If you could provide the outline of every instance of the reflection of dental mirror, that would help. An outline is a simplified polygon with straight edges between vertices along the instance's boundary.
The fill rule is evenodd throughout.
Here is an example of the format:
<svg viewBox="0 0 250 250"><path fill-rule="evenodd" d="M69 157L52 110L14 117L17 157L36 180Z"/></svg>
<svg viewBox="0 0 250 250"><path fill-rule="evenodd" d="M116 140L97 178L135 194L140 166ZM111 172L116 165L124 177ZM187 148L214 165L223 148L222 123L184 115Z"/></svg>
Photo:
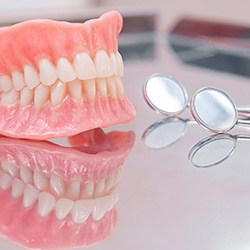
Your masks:
<svg viewBox="0 0 250 250"><path fill-rule="evenodd" d="M187 93L184 87L178 81L173 78L168 76L158 75L153 75L148 79L144 85L143 90L144 97L147 102L150 106L150 107L159 112L169 116L173 116L182 112L186 107L188 102L188 98Z"/></svg>
<svg viewBox="0 0 250 250"><path fill-rule="evenodd" d="M186 125L188 121L189 120L185 120L178 118L167 118L153 124L143 133L142 138L143 141L146 146L152 149L160 149L165 148L171 145L176 142L179 138L185 134L186 129Z"/></svg>
<svg viewBox="0 0 250 250"><path fill-rule="evenodd" d="M250 139L250 136L235 135L225 134L218 134L211 136L204 139L198 142L190 151L188 157L193 166L201 168L203 168L215 166L221 163L230 157L233 153L235 149L237 144L237 140L241 139L245 140Z"/></svg>

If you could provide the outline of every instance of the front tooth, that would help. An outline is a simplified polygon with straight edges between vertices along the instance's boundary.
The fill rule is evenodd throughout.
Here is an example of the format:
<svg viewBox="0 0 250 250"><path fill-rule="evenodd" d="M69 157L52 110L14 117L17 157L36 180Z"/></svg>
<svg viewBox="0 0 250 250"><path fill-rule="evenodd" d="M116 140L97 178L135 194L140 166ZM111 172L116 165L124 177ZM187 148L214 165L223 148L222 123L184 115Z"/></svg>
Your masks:
<svg viewBox="0 0 250 250"><path fill-rule="evenodd" d="M95 199L95 203L94 208L92 214L93 219L95 220L99 220L103 217L110 207L110 203L111 203L108 196L104 196L106 197L102 197Z"/></svg>
<svg viewBox="0 0 250 250"><path fill-rule="evenodd" d="M57 175L53 173L52 172L50 179L50 188L52 193L60 197L62 197L64 195L65 191L65 185L63 179Z"/></svg>
<svg viewBox="0 0 250 250"><path fill-rule="evenodd" d="M118 76L123 76L124 74L124 66L122 57L120 53L118 52L116 53L117 63L117 70Z"/></svg>
<svg viewBox="0 0 250 250"><path fill-rule="evenodd" d="M45 174L37 170L35 170L34 173L34 183L36 187L40 190L46 190L49 184L48 178L45 175Z"/></svg>
<svg viewBox="0 0 250 250"><path fill-rule="evenodd" d="M105 179L104 179L100 180L100 181L96 183L95 188L95 196L97 197L101 195L104 191L105 185Z"/></svg>
<svg viewBox="0 0 250 250"><path fill-rule="evenodd" d="M121 168L120 168L117 170L116 171L114 174L114 186L118 185L120 183L122 171L121 172Z"/></svg>
<svg viewBox="0 0 250 250"><path fill-rule="evenodd" d="M18 91L22 89L24 86L25 88L25 83L23 74L17 71L13 72L12 73L12 79L14 88Z"/></svg>
<svg viewBox="0 0 250 250"><path fill-rule="evenodd" d="M111 53L110 56L110 63L112 75L118 75L119 71L118 70L118 64L116 55L113 53Z"/></svg>
<svg viewBox="0 0 250 250"><path fill-rule="evenodd" d="M99 91L100 95L106 97L107 95L107 86L106 79L102 78L98 78L97 81L97 88L96 86L98 93Z"/></svg>
<svg viewBox="0 0 250 250"><path fill-rule="evenodd" d="M44 85L49 86L51 85L56 81L57 77L56 70L54 66L50 61L46 59L41 59L43 60L40 60L39 64L40 80Z"/></svg>
<svg viewBox="0 0 250 250"><path fill-rule="evenodd" d="M123 96L124 94L124 89L123 84L120 77L118 77L115 79L116 81L117 94L120 96Z"/></svg>
<svg viewBox="0 0 250 250"><path fill-rule="evenodd" d="M40 107L46 102L49 97L49 92L50 88L41 84L40 84L35 88L34 101L36 107Z"/></svg>
<svg viewBox="0 0 250 250"><path fill-rule="evenodd" d="M65 58L60 58L57 63L57 69L58 75L61 81L66 82L68 82L74 80L76 77L75 72L70 62Z"/></svg>
<svg viewBox="0 0 250 250"><path fill-rule="evenodd" d="M17 176L18 172L18 168L13 164L9 162L2 162L2 169L9 174L14 177L15 176Z"/></svg>
<svg viewBox="0 0 250 250"><path fill-rule="evenodd" d="M72 200L64 198L60 198L56 203L55 208L56 213L56 217L59 219L64 219L69 213L73 207L74 206L74 202Z"/></svg>
<svg viewBox="0 0 250 250"><path fill-rule="evenodd" d="M77 200L74 205L74 206L71 211L71 214L73 222L77 224L80 224L85 222L91 213L94 207L94 200L90 199L91 200Z"/></svg>
<svg viewBox="0 0 250 250"><path fill-rule="evenodd" d="M82 88L81 81L77 79L68 83L69 93L72 97L74 99L77 101L79 101L81 99L82 95Z"/></svg>
<svg viewBox="0 0 250 250"><path fill-rule="evenodd" d="M36 87L40 82L40 80L38 74L36 70L33 66L27 65L25 65L24 68L24 79L26 84L29 89L32 89Z"/></svg>
<svg viewBox="0 0 250 250"><path fill-rule="evenodd" d="M33 176L32 175L32 171L26 166L21 166L20 169L20 176L21 180L25 183L32 183Z"/></svg>
<svg viewBox="0 0 250 250"><path fill-rule="evenodd" d="M93 100L95 98L96 92L95 80L93 79L91 80L87 80L83 82L83 88L86 95L89 99Z"/></svg>
<svg viewBox="0 0 250 250"><path fill-rule="evenodd" d="M21 101L22 108L23 107L24 107L28 105L32 102L33 98L33 95L34 91L29 89L26 87L24 87L21 91L20 97Z"/></svg>
<svg viewBox="0 0 250 250"><path fill-rule="evenodd" d="M76 73L77 77L82 80L84 80L96 78L97 75L94 63L93 62L89 55L85 52L84 52L76 55L74 61L74 66Z"/></svg>
<svg viewBox="0 0 250 250"><path fill-rule="evenodd" d="M52 195L47 192L42 192L39 194L38 203L38 212L41 217L47 216L50 212L54 209L56 201L53 195Z"/></svg>
<svg viewBox="0 0 250 250"><path fill-rule="evenodd" d="M10 105L15 103L19 98L19 93L14 89L13 89L8 92L3 92L2 95L2 100L1 100L3 104Z"/></svg>
<svg viewBox="0 0 250 250"><path fill-rule="evenodd" d="M6 75L2 75L1 77L0 75L0 88L3 92L7 92L11 90L12 88L12 81L10 76Z"/></svg>
<svg viewBox="0 0 250 250"><path fill-rule="evenodd" d="M116 84L114 79L112 78L108 78L107 81L107 87L109 95L113 98L115 98L117 96L116 91Z"/></svg>
<svg viewBox="0 0 250 250"><path fill-rule="evenodd" d="M23 193L25 188L25 184L19 179L15 177L13 180L12 184L12 188L11 193L12 197L16 198L22 196Z"/></svg>
<svg viewBox="0 0 250 250"><path fill-rule="evenodd" d="M24 207L29 207L34 204L37 199L39 192L40 191L33 186L34 185L28 184L27 184L24 190L23 203Z"/></svg>
<svg viewBox="0 0 250 250"><path fill-rule="evenodd" d="M0 188L5 190L9 188L10 188L12 181L12 177L6 173L5 172L1 172L0 175Z"/></svg>
<svg viewBox="0 0 250 250"><path fill-rule="evenodd" d="M80 180L75 179L75 180L70 181L67 187L66 197L72 199L70 200L74 200L79 199L80 193Z"/></svg>
<svg viewBox="0 0 250 250"><path fill-rule="evenodd" d="M85 182L82 186L81 193L81 197L79 198L83 199L92 197L94 192L94 182L92 181L88 181L90 182Z"/></svg>
<svg viewBox="0 0 250 250"><path fill-rule="evenodd" d="M106 52L102 50L96 53L95 60L95 64L97 73L97 77L107 77L111 76L112 72L111 71L111 65L110 60Z"/></svg>
<svg viewBox="0 0 250 250"><path fill-rule="evenodd" d="M59 81L57 81L53 86L52 84L51 91L51 100L52 106L56 106L60 104L63 100L66 94L66 84Z"/></svg>
<svg viewBox="0 0 250 250"><path fill-rule="evenodd" d="M114 180L114 174L111 174L107 179L106 177L105 188L105 192L108 192L114 185L113 186Z"/></svg>

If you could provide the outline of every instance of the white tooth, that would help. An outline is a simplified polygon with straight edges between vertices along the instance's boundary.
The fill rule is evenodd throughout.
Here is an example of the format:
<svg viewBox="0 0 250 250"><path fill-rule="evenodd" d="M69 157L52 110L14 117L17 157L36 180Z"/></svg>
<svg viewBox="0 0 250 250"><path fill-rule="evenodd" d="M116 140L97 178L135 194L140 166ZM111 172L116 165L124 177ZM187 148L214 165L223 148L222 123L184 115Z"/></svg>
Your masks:
<svg viewBox="0 0 250 250"><path fill-rule="evenodd" d="M60 58L57 63L57 69L58 75L61 81L66 82L72 81L72 80L76 79L75 71L74 71L73 67L69 61L65 58Z"/></svg>
<svg viewBox="0 0 250 250"><path fill-rule="evenodd" d="M17 71L13 72L12 73L12 79L14 88L18 91L25 87L25 83L23 74Z"/></svg>
<svg viewBox="0 0 250 250"><path fill-rule="evenodd" d="M56 201L54 197L54 196L47 192L44 191L40 193L38 199L38 212L41 217L47 216L50 212L54 209Z"/></svg>
<svg viewBox="0 0 250 250"><path fill-rule="evenodd" d="M113 187L114 179L114 174L111 174L110 176L106 178L105 185L105 192L109 191Z"/></svg>
<svg viewBox="0 0 250 250"><path fill-rule="evenodd" d="M66 94L66 84L59 81L57 81L53 86L52 84L51 91L51 102L53 106L56 106L60 104L63 100Z"/></svg>
<svg viewBox="0 0 250 250"><path fill-rule="evenodd" d="M69 213L73 207L74 206L74 202L72 200L64 198L60 198L56 203L55 209L56 213L56 217L59 219L64 219Z"/></svg>
<svg viewBox="0 0 250 250"><path fill-rule="evenodd" d="M6 173L5 172L1 172L0 175L0 188L5 190L9 188L10 188L12 181L12 177Z"/></svg>
<svg viewBox="0 0 250 250"><path fill-rule="evenodd" d="M88 200L77 200L74 205L73 209L71 210L71 214L73 222L79 224L84 223L87 219L93 210L94 206L94 200L90 199Z"/></svg>
<svg viewBox="0 0 250 250"><path fill-rule="evenodd" d="M29 207L35 203L38 197L39 192L40 191L33 186L34 185L28 184L27 184L24 190L23 203L24 207Z"/></svg>
<svg viewBox="0 0 250 250"><path fill-rule="evenodd" d="M75 67L76 74L79 79L84 80L96 78L97 75L96 72L95 66L92 60L89 55L85 52L84 52L76 55L74 61L74 69Z"/></svg>
<svg viewBox="0 0 250 250"><path fill-rule="evenodd" d="M23 107L28 105L32 102L34 93L34 90L31 90L26 87L24 87L21 91L20 97L21 101L21 104Z"/></svg>
<svg viewBox="0 0 250 250"><path fill-rule="evenodd" d="M114 186L118 185L120 183L121 175L121 168L119 168L119 170L118 168L114 174Z"/></svg>
<svg viewBox="0 0 250 250"><path fill-rule="evenodd" d="M16 177L18 173L18 169L17 166L16 166L13 164L9 162L2 162L2 169L9 174L14 177L15 175Z"/></svg>
<svg viewBox="0 0 250 250"><path fill-rule="evenodd" d="M123 76L124 74L124 66L122 57L120 53L118 51L116 54L117 62L118 77L119 76Z"/></svg>
<svg viewBox="0 0 250 250"><path fill-rule="evenodd" d="M90 182L85 182L82 186L81 193L81 197L79 198L83 199L92 197L94 192L94 182L92 181L88 181Z"/></svg>
<svg viewBox="0 0 250 250"><path fill-rule="evenodd" d="M80 180L74 179L76 180L71 180L68 184L67 188L66 197L72 200L76 200L79 199L80 193Z"/></svg>
<svg viewBox="0 0 250 250"><path fill-rule="evenodd" d="M106 201L108 202L107 207L107 212L109 212L114 206L114 201L113 194L112 194L105 197L109 200Z"/></svg>
<svg viewBox="0 0 250 250"><path fill-rule="evenodd" d="M32 175L32 171L26 166L21 166L20 169L20 176L21 180L25 183L32 183L33 176Z"/></svg>
<svg viewBox="0 0 250 250"><path fill-rule="evenodd" d="M27 65L25 65L24 68L24 79L26 84L29 89L32 89L36 87L40 82L40 80L38 74L36 70L33 66Z"/></svg>
<svg viewBox="0 0 250 250"><path fill-rule="evenodd" d="M7 92L9 91L13 88L11 77L7 75L4 75L0 76L0 90L5 91L3 92Z"/></svg>
<svg viewBox="0 0 250 250"><path fill-rule="evenodd" d="M65 191L65 185L63 179L57 175L53 173L52 173L50 177L50 188L52 193L60 197L62 197L64 195Z"/></svg>
<svg viewBox="0 0 250 250"><path fill-rule="evenodd" d="M123 96L124 94L124 89L123 84L120 77L116 77L118 78L115 78L116 83L116 87L118 96Z"/></svg>
<svg viewBox="0 0 250 250"><path fill-rule="evenodd" d="M98 51L95 56L95 63L97 75L97 77L108 77L112 75L111 69L111 65L110 60L106 52L102 50L100 51Z"/></svg>
<svg viewBox="0 0 250 250"><path fill-rule="evenodd" d="M99 181L95 184L95 197L97 197L101 195L102 194L103 194L105 186L105 179L103 179Z"/></svg>
<svg viewBox="0 0 250 250"><path fill-rule="evenodd" d="M82 88L81 81L77 79L68 83L69 93L72 97L74 99L77 101L79 101L81 99L82 95Z"/></svg>
<svg viewBox="0 0 250 250"><path fill-rule="evenodd" d="M102 96L106 97L107 95L107 86L106 79L102 78L98 78L97 81L97 85L96 83L97 87L96 85L97 90L100 94Z"/></svg>
<svg viewBox="0 0 250 250"><path fill-rule="evenodd" d="M112 207L114 207L118 201L120 196L120 190L119 186L115 188L114 189L113 191L112 189L111 199L112 197Z"/></svg>
<svg viewBox="0 0 250 250"><path fill-rule="evenodd" d="M95 80L93 79L91 80L87 80L83 82L83 86L84 92L89 99L93 100L95 97L96 93Z"/></svg>
<svg viewBox="0 0 250 250"><path fill-rule="evenodd" d="M49 184L49 181L45 174L37 170L35 170L34 173L34 183L36 187L40 190L46 190Z"/></svg>
<svg viewBox="0 0 250 250"><path fill-rule="evenodd" d="M108 78L107 80L107 84L108 94L113 98L115 98L117 96L116 89L116 84L113 78Z"/></svg>
<svg viewBox="0 0 250 250"><path fill-rule="evenodd" d="M19 179L15 177L13 180L12 184L12 188L11 193L12 197L16 198L22 196L23 193L25 188L25 184Z"/></svg>
<svg viewBox="0 0 250 250"><path fill-rule="evenodd" d="M13 89L8 92L3 92L2 95L2 101L1 99L2 104L10 105L15 103L19 98L19 93L14 89Z"/></svg>
<svg viewBox="0 0 250 250"><path fill-rule="evenodd" d="M50 87L45 86L41 84L39 84L35 89L34 98L34 102L36 107L40 107L46 102L49 97L49 95Z"/></svg>
<svg viewBox="0 0 250 250"><path fill-rule="evenodd" d="M40 79L41 83L47 86L49 86L53 84L57 79L56 69L52 63L48 60L46 59L42 59L41 61L40 59L39 65Z"/></svg>
<svg viewBox="0 0 250 250"><path fill-rule="evenodd" d="M117 58L115 54L113 53L111 53L110 56L110 63L112 75L118 75L118 67Z"/></svg>
<svg viewBox="0 0 250 250"><path fill-rule="evenodd" d="M95 203L94 208L92 214L93 219L95 220L99 220L103 217L110 207L110 201L107 196L103 196L105 197L102 197L95 199Z"/></svg>

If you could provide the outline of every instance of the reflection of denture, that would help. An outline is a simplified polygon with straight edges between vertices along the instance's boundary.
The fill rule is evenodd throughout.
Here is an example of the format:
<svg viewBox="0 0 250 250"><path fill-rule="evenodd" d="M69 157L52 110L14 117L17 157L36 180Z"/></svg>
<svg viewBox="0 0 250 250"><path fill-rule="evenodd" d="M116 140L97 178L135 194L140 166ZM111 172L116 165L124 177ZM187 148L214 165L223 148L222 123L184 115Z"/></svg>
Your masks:
<svg viewBox="0 0 250 250"><path fill-rule="evenodd" d="M33 248L62 248L88 245L101 240L109 236L116 223L117 216L115 206L119 197L119 181L121 173L121 166L132 147L134 142L134 132L111 132L106 135L99 129L81 134L68 142L76 145L76 147L66 148L47 142L35 142L0 138L0 158L1 162L0 183L0 232L6 237L26 247ZM79 142L84 139L82 147ZM99 144L95 145L95 139Z"/></svg>
<svg viewBox="0 0 250 250"><path fill-rule="evenodd" d="M118 50L118 36L122 27L122 19L119 13L113 11L102 16L98 19L91 20L81 24L74 24L49 20L28 21L6 28L0 28L0 89L1 101L0 110L1 114L0 121L0 132L5 135L14 137L40 139L73 135L97 127L105 127L117 123L129 122L136 114L133 106L124 95L123 85L120 78L123 74L123 62Z"/></svg>

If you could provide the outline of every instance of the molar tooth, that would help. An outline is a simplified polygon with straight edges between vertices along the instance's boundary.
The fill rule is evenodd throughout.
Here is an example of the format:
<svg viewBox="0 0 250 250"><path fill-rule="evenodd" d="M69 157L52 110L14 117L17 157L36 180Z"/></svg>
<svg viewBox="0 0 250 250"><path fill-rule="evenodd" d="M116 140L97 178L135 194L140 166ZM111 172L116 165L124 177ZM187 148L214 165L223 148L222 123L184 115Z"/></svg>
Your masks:
<svg viewBox="0 0 250 250"><path fill-rule="evenodd" d="M12 184L12 188L11 193L12 197L16 198L22 196L23 193L25 188L25 184L19 179L15 177L13 180Z"/></svg>
<svg viewBox="0 0 250 250"><path fill-rule="evenodd" d="M34 183L36 187L40 190L46 190L49 184L48 178L47 178L45 174L37 170L35 170L34 173Z"/></svg>
<svg viewBox="0 0 250 250"><path fill-rule="evenodd" d="M36 70L33 66L27 65L25 65L24 68L24 79L26 84L29 89L32 89L36 87L40 82L40 80L38 74Z"/></svg>
<svg viewBox="0 0 250 250"><path fill-rule="evenodd" d="M22 165L20 168L20 176L21 180L25 183L32 183L33 176L32 175L32 171L26 166Z"/></svg>
<svg viewBox="0 0 250 250"><path fill-rule="evenodd" d="M18 169L17 166L16 166L13 164L9 162L2 162L2 169L9 174L14 177L15 175L16 177L18 173Z"/></svg>
<svg viewBox="0 0 250 250"><path fill-rule="evenodd" d="M100 94L102 96L106 97L107 95L107 86L106 79L102 78L98 78L97 81L97 85L96 83L97 90Z"/></svg>
<svg viewBox="0 0 250 250"><path fill-rule="evenodd" d="M84 52L76 55L74 61L74 66L76 73L77 77L82 80L86 80L96 78L97 75L94 63L93 62L89 55L85 52Z"/></svg>
<svg viewBox="0 0 250 250"><path fill-rule="evenodd" d="M2 94L2 98L1 100L2 104L9 105L14 104L19 98L19 93L14 89L13 89L8 92L3 92Z"/></svg>
<svg viewBox="0 0 250 250"><path fill-rule="evenodd" d="M39 63L40 81L45 85L49 86L53 84L57 79L56 69L52 63L49 60L45 59L41 59Z"/></svg>
<svg viewBox="0 0 250 250"><path fill-rule="evenodd" d="M109 95L114 98L117 96L116 91L116 84L114 79L112 78L108 78L107 81L107 87Z"/></svg>
<svg viewBox="0 0 250 250"><path fill-rule="evenodd" d="M112 75L118 75L118 67L117 58L115 54L113 53L111 53L110 56L110 63Z"/></svg>
<svg viewBox="0 0 250 250"><path fill-rule="evenodd" d="M76 79L75 71L74 71L73 67L69 61L65 58L60 58L57 63L57 69L58 75L61 81L66 82L72 81L72 80Z"/></svg>
<svg viewBox="0 0 250 250"><path fill-rule="evenodd" d="M49 98L49 94L50 88L41 84L39 84L35 89L34 98L34 102L36 107L41 107L47 100Z"/></svg>
<svg viewBox="0 0 250 250"><path fill-rule="evenodd" d="M68 83L69 92L73 99L76 99L74 100L79 101L81 99L82 95L82 88L81 81L77 79Z"/></svg>
<svg viewBox="0 0 250 250"><path fill-rule="evenodd" d="M39 192L40 191L33 186L34 185L28 184L27 184L24 190L23 203L24 207L29 207L35 203L37 199Z"/></svg>
<svg viewBox="0 0 250 250"><path fill-rule="evenodd" d="M25 83L23 74L17 71L13 72L12 73L12 79L14 88L18 91L22 89L24 86L25 88Z"/></svg>
<svg viewBox="0 0 250 250"><path fill-rule="evenodd" d="M66 94L66 84L59 81L57 81L53 86L52 84L51 91L51 100L52 106L56 106L60 104L63 100Z"/></svg>
<svg viewBox="0 0 250 250"><path fill-rule="evenodd" d="M20 97L21 101L20 100L22 107L24 107L28 105L32 102L34 93L34 91L29 89L26 87L24 87L21 91Z"/></svg>
<svg viewBox="0 0 250 250"><path fill-rule="evenodd" d="M7 92L11 90L13 88L12 83L11 77L7 75L4 75L0 76L0 88L3 92Z"/></svg>
<svg viewBox="0 0 250 250"><path fill-rule="evenodd" d="M111 203L109 199L109 196L105 196L103 197L102 197L95 199L95 203L94 208L92 214L93 219L95 220L99 220L103 217L110 207L110 203Z"/></svg>
<svg viewBox="0 0 250 250"><path fill-rule="evenodd" d="M100 51L98 51L95 56L95 64L97 73L97 77L107 77L111 76L112 72L111 71L111 65L110 60L106 52L102 50Z"/></svg>
<svg viewBox="0 0 250 250"><path fill-rule="evenodd" d="M91 213L94 207L94 200L90 199L88 200L77 200L74 205L74 206L71 211L71 214L73 222L77 224L80 224L85 222Z"/></svg>
<svg viewBox="0 0 250 250"><path fill-rule="evenodd" d="M84 92L85 92L87 97L92 100L95 98L96 93L95 80L93 79L91 80L87 80L83 82L83 86Z"/></svg>
<svg viewBox="0 0 250 250"><path fill-rule="evenodd" d="M81 197L79 198L83 199L92 197L94 192L94 182L92 181L87 181L89 182L85 182L82 186L81 193Z"/></svg>
<svg viewBox="0 0 250 250"><path fill-rule="evenodd" d="M79 199L80 193L80 180L76 179L70 181L67 187L66 197L72 199L70 200L75 200Z"/></svg>
<svg viewBox="0 0 250 250"><path fill-rule="evenodd" d="M50 188L52 193L60 197L62 197L64 195L65 191L65 185L63 179L57 175L53 173L52 173L50 177Z"/></svg>
<svg viewBox="0 0 250 250"><path fill-rule="evenodd" d="M59 219L64 219L69 213L73 207L74 206L74 202L72 200L64 198L60 198L56 203L55 208L56 213L56 217Z"/></svg>
<svg viewBox="0 0 250 250"><path fill-rule="evenodd" d="M53 195L52 195L47 192L44 191L40 193L38 199L38 212L41 217L47 216L50 212L54 209L56 201Z"/></svg>
<svg viewBox="0 0 250 250"><path fill-rule="evenodd" d="M118 52L116 53L117 63L117 72L118 76L123 76L124 74L124 66L122 57L120 53Z"/></svg>
<svg viewBox="0 0 250 250"><path fill-rule="evenodd" d="M4 172L1 172L0 175L0 188L6 190L11 187L12 179L12 177L8 174Z"/></svg>
<svg viewBox="0 0 250 250"><path fill-rule="evenodd" d="M105 185L105 179L103 179L99 181L95 184L95 196L97 196L97 197L101 195L104 191Z"/></svg>

